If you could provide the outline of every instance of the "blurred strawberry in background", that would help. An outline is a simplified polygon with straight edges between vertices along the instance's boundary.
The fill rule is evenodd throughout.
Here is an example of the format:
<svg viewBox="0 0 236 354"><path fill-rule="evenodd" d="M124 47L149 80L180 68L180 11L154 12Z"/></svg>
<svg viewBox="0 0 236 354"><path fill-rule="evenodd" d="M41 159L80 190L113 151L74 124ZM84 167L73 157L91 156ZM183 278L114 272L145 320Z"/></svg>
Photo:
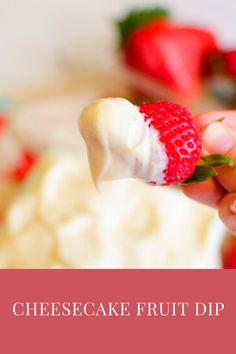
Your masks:
<svg viewBox="0 0 236 354"><path fill-rule="evenodd" d="M224 57L226 69L228 74L236 78L236 49L233 50L224 52L223 55L223 59Z"/></svg>
<svg viewBox="0 0 236 354"><path fill-rule="evenodd" d="M2 114L0 112L0 136L3 134L6 128L6 117Z"/></svg>
<svg viewBox="0 0 236 354"><path fill-rule="evenodd" d="M4 217L8 206L9 206L16 195L22 183L30 172L37 159L36 154L25 147L17 135L13 132L11 124L12 122L13 108L14 104L10 107L1 107L0 114L0 223L4 222ZM4 101L1 98L0 101Z"/></svg>
<svg viewBox="0 0 236 354"><path fill-rule="evenodd" d="M1 153L0 157L1 161L0 168L0 178L6 180L6 179L21 182L27 175L36 161L37 158L35 153L24 147L24 145L14 133L13 133L11 125L11 118L12 112L7 110L2 109L2 112L0 112L0 143Z"/></svg>
<svg viewBox="0 0 236 354"><path fill-rule="evenodd" d="M232 236L229 236L225 239L222 250L223 258L223 268L228 269L236 269L236 238Z"/></svg>
<svg viewBox="0 0 236 354"><path fill-rule="evenodd" d="M209 88L215 95L217 97L224 102L231 108L235 109L236 95L236 50L229 50L219 49L216 51L211 53L208 58L206 62L205 69L205 73L209 79Z"/></svg>
<svg viewBox="0 0 236 354"><path fill-rule="evenodd" d="M27 175L28 174L35 163L37 159L36 154L30 151L24 149L24 150L21 151L19 158L16 162L14 166L10 172L10 177L17 181L22 181Z"/></svg>
<svg viewBox="0 0 236 354"><path fill-rule="evenodd" d="M133 68L163 83L177 94L185 97L194 98L199 94L201 85L203 68L210 53L217 51L216 41L212 33L206 30L192 26L187 26L175 23L171 18L167 10L160 8L151 8L138 11L133 11L127 15L124 19L118 22L118 26L120 34L120 40L123 50L124 60L128 67Z"/></svg>

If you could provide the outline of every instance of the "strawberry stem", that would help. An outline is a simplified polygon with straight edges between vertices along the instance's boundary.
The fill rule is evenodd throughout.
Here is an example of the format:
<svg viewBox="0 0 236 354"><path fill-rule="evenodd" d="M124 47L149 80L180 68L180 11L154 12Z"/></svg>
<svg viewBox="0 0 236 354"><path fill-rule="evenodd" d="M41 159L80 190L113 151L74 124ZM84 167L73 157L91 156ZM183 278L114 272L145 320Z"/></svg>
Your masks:
<svg viewBox="0 0 236 354"><path fill-rule="evenodd" d="M235 165L233 160L227 156L222 154L212 154L210 155L209 155L201 157L200 162L199 160L200 165L203 161L206 165L213 167L218 167L222 166L227 165L232 168L234 168L234 164Z"/></svg>
<svg viewBox="0 0 236 354"><path fill-rule="evenodd" d="M233 160L227 156L226 156L222 154L210 154L212 155L203 156L199 161L196 166L194 173L185 181L181 184L187 184L205 181L209 179L210 178L217 176L217 172L215 168L215 167L228 166L232 168L234 168L235 164Z"/></svg>
<svg viewBox="0 0 236 354"><path fill-rule="evenodd" d="M192 176L191 176L185 181L181 184L185 184L184 185L198 182L202 182L208 180L208 179L216 176L217 174L216 170L213 167L201 165L197 165L195 170Z"/></svg>

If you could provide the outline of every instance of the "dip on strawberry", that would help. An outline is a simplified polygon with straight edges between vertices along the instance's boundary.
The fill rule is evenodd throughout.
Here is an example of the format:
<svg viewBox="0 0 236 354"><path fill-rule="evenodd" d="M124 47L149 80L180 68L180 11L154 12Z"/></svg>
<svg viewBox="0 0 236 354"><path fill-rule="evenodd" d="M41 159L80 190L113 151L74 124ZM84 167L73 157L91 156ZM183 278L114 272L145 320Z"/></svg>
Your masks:
<svg viewBox="0 0 236 354"><path fill-rule="evenodd" d="M200 132L190 112L184 106L170 102L162 102L146 103L136 106L125 99L119 98L106 98L94 101L83 111L79 123L80 131L87 145L88 157L92 175L96 185L105 180L124 178L137 178L154 185L166 185L177 183L202 181L216 175L214 167L226 164L232 164L231 160L225 156L216 154L200 158L202 145Z"/></svg>

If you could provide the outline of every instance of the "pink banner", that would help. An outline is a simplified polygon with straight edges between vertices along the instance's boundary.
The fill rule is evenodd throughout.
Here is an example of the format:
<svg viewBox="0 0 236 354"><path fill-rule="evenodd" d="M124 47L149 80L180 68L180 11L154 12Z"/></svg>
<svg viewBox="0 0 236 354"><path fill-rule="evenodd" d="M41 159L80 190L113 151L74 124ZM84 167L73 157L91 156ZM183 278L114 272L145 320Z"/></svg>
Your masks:
<svg viewBox="0 0 236 354"><path fill-rule="evenodd" d="M2 353L69 353L164 353L222 353L233 352L234 340L236 309L236 288L235 281L236 271L232 270L128 270L1 270L0 275L1 286L0 303L1 346Z"/></svg>

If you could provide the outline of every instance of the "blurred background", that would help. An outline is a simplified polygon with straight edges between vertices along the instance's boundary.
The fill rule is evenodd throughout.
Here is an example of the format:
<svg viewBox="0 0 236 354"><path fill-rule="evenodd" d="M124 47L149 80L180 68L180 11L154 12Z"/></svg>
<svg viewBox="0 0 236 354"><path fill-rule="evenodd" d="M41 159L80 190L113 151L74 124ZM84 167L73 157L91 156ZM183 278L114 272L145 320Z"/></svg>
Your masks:
<svg viewBox="0 0 236 354"><path fill-rule="evenodd" d="M19 0L0 1L0 233L0 267L7 268L165 268L208 268L233 267L236 262L235 242L219 221L215 211L188 199L176 188L154 188L135 181L129 180L108 183L100 193L93 187L88 167L85 147L77 128L78 117L86 104L99 97L118 96L126 97L135 103L143 100L170 99L184 103L196 113L206 110L222 108L236 108L236 59L231 60L236 51L236 0L158 0L147 1L129 0L112 1L108 0L85 1L81 0ZM119 35L115 22L125 16L130 10L147 8L159 6L169 9L174 26L198 27L206 30L216 39L217 45L210 51L193 51L193 56L199 56L196 69L198 92L188 92L184 94L158 77L151 75L126 60L125 48L119 49ZM214 60L220 69L215 71L211 64ZM232 260L228 263L224 261L226 256ZM185 59L182 51L180 61ZM229 71L227 64L233 63Z"/></svg>
<svg viewBox="0 0 236 354"><path fill-rule="evenodd" d="M10 0L0 2L0 49L2 54L1 58L0 75L1 79L0 88L2 93L10 91L14 88L21 88L28 85L45 84L63 74L72 75L76 72L85 70L90 71L95 69L106 70L112 66L116 60L114 49L117 44L113 41L117 36L114 26L114 21L122 16L130 9L154 5L159 5L170 9L177 21L193 24L202 25L213 30L222 44L227 47L235 47L235 0L201 0L197 1L181 0L121 0L112 2L108 0L97 0L93 3L81 0L44 0L40 1L34 0L24 0L18 1Z"/></svg>

